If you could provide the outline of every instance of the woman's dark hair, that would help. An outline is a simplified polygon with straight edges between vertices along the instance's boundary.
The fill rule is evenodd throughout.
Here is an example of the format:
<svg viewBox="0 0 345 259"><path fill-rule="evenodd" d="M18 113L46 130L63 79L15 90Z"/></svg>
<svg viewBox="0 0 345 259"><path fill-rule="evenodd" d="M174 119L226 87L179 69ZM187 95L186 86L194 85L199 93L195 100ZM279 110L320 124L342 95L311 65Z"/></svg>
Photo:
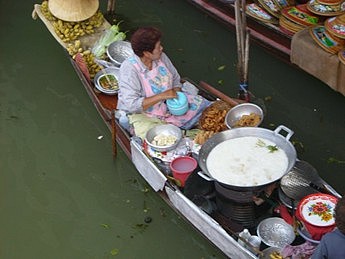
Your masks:
<svg viewBox="0 0 345 259"><path fill-rule="evenodd" d="M343 196L343 197L339 199L337 203L334 211L335 213L335 222L338 229L344 234L345 234L345 196Z"/></svg>
<svg viewBox="0 0 345 259"><path fill-rule="evenodd" d="M161 39L162 35L162 33L157 28L153 27L142 27L135 31L131 37L130 41L134 52L137 56L141 57L144 55L143 52L146 51L152 52L154 49L157 42Z"/></svg>

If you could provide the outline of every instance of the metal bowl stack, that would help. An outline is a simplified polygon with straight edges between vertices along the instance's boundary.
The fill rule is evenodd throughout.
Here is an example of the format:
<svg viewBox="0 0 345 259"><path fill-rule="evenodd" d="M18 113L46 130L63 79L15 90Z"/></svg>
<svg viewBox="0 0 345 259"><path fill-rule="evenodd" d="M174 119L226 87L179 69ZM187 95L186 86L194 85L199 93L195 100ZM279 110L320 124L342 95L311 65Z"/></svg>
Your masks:
<svg viewBox="0 0 345 259"><path fill-rule="evenodd" d="M115 41L108 46L107 51L107 55L111 61L113 63L117 66L120 66L124 60L130 56L134 53L131 46L130 42L126 41Z"/></svg>
<svg viewBox="0 0 345 259"><path fill-rule="evenodd" d="M182 133L180 128L171 124L165 124L163 125L159 125L152 128L146 133L145 141L149 147L150 146L154 150L163 152L164 151L170 151L176 148L178 144L182 138ZM176 138L175 142L171 144L165 145L158 145L154 144L154 138L158 136L167 136L165 137L173 136Z"/></svg>

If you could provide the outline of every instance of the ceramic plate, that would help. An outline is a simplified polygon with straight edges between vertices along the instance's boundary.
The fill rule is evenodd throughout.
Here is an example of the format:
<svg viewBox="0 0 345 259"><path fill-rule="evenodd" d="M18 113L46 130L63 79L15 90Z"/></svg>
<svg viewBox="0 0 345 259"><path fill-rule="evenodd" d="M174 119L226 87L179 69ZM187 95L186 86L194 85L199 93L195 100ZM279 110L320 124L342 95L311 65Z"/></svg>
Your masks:
<svg viewBox="0 0 345 259"><path fill-rule="evenodd" d="M336 17L330 17L332 18L328 18L325 22L325 25L326 29L332 33L334 35L340 38L345 39L345 24L344 24L337 22Z"/></svg>
<svg viewBox="0 0 345 259"><path fill-rule="evenodd" d="M312 225L322 227L331 226L335 224L333 213L335 206L337 202L337 198L331 195L318 193L319 194L313 194L309 195L302 199L298 207L299 212L303 220Z"/></svg>
<svg viewBox="0 0 345 259"><path fill-rule="evenodd" d="M271 23L277 24L278 22L276 19L269 14L263 9L256 4L255 3L251 3L246 5L246 14L247 14L252 17L261 21Z"/></svg>
<svg viewBox="0 0 345 259"><path fill-rule="evenodd" d="M345 2L342 3L337 5L328 5L322 4L316 0L310 0L307 5L308 10L313 13L323 16L335 16L343 13L345 8Z"/></svg>
<svg viewBox="0 0 345 259"><path fill-rule="evenodd" d="M312 37L318 45L328 52L334 54L335 54L345 45L341 42L339 42L335 41L325 28L326 27L319 25L321 26L318 26L310 27L310 32Z"/></svg>
<svg viewBox="0 0 345 259"><path fill-rule="evenodd" d="M281 8L272 0L258 0L258 1L263 8L269 13L273 16L279 18L280 14L280 10Z"/></svg>

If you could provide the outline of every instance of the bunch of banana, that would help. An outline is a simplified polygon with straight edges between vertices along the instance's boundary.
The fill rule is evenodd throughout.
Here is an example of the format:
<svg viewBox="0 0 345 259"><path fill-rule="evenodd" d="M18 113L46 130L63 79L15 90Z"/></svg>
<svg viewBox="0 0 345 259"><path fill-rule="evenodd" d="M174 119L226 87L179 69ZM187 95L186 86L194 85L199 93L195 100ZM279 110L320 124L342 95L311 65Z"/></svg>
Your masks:
<svg viewBox="0 0 345 259"><path fill-rule="evenodd" d="M43 1L41 5L41 11L43 15L44 15L47 20L52 21L56 21L57 19L56 17L52 15L52 14L49 10L48 5L48 1Z"/></svg>
<svg viewBox="0 0 345 259"><path fill-rule="evenodd" d="M60 20L53 16L49 10L47 1L44 1L41 6L41 11L46 18L51 21L55 32L63 42L69 42L77 39L78 38L87 34L91 34L95 32L95 28L99 27L103 24L104 20L103 14L98 10L93 16L88 19L84 21L76 22L69 22Z"/></svg>
<svg viewBox="0 0 345 259"><path fill-rule="evenodd" d="M270 255L269 255L271 259L283 259L283 256L277 251L272 252Z"/></svg>
<svg viewBox="0 0 345 259"><path fill-rule="evenodd" d="M82 53L83 52L83 48L81 46L81 41L79 40L75 40L74 43L68 43L66 48L70 56L74 59L76 54L78 53Z"/></svg>
<svg viewBox="0 0 345 259"><path fill-rule="evenodd" d="M96 74L96 73L102 69L102 67L98 65L95 61L95 57L91 50L84 50L81 45L81 41L79 40L77 40L73 43L69 43L66 48L70 56L74 59L79 52L81 54L88 68L91 80Z"/></svg>
<svg viewBox="0 0 345 259"><path fill-rule="evenodd" d="M95 77L96 73L100 71L103 68L95 62L95 57L93 53L89 50L87 50L80 53L82 54L85 61L87 65L89 72L91 80L92 79Z"/></svg>

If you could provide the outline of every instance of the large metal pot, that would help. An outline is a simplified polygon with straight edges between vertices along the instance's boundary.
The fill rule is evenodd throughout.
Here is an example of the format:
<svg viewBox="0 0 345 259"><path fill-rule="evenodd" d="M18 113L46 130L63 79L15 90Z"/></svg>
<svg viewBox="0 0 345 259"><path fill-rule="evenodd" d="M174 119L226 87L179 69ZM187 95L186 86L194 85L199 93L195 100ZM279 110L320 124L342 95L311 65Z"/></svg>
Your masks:
<svg viewBox="0 0 345 259"><path fill-rule="evenodd" d="M274 131L267 129L263 128L247 127L237 128L224 131L214 135L204 143L199 152L199 165L202 171L203 172L198 172L200 176L207 180L216 181L220 184L227 188L242 191L253 191L262 190L266 186L278 180L291 170L295 163L296 159L296 151L293 145L289 140L294 132L288 128L280 124ZM266 139L276 144L278 148L282 149L286 153L288 160L288 166L279 179L274 179L273 181L263 185L249 186L244 186L230 185L217 180L212 174L208 171L206 162L209 154L215 146L227 140L243 137L249 137L247 136L257 137L261 138ZM287 134L285 137L280 133L283 129Z"/></svg>

